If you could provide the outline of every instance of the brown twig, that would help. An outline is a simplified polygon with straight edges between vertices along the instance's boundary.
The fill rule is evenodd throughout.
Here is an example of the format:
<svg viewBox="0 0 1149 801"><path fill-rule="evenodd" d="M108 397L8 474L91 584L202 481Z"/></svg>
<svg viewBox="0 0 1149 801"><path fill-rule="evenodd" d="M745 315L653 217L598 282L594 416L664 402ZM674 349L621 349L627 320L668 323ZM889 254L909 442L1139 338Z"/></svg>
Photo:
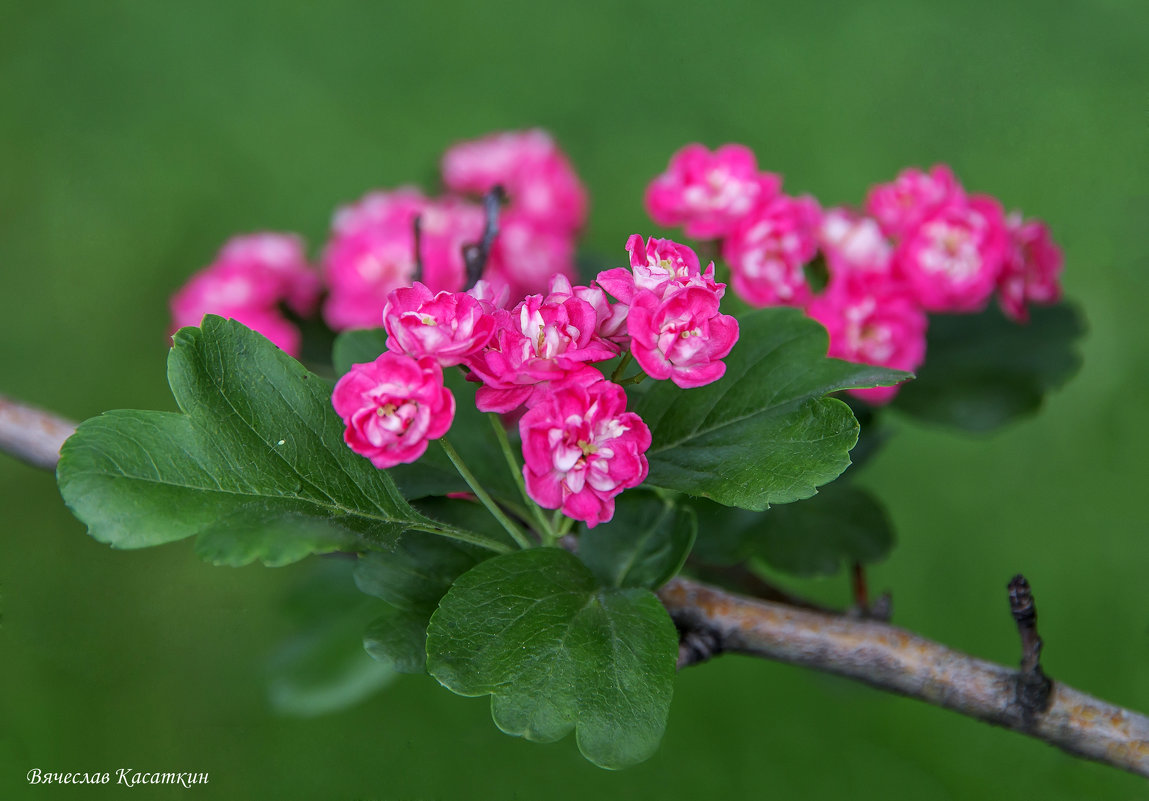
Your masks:
<svg viewBox="0 0 1149 801"><path fill-rule="evenodd" d="M681 631L690 634L692 646L680 651L680 667L692 663L693 642L705 641L711 653L734 652L803 666L861 681L882 690L908 696L1040 739L1073 754L1149 777L1149 717L1106 703L1059 682L1052 684L1046 708L1031 714L1018 700L1018 671L970 656L886 623L822 613L738 596L680 577L663 586L658 595Z"/></svg>
<svg viewBox="0 0 1149 801"><path fill-rule="evenodd" d="M682 668L727 651L808 667L857 680L882 690L911 697L1040 739L1071 754L1149 777L1149 717L1106 703L1059 682L1050 682L1040 670L1041 642L1036 630L1036 612L1027 583L1019 576L1010 585L1011 607L1023 641L1022 672L979 659L888 624L740 596L685 578L672 579L658 593L682 634L679 663ZM0 397L0 449L44 469L54 469L62 441L76 429L74 423L50 413ZM1047 694L1034 702L1026 688L1040 675Z"/></svg>
<svg viewBox="0 0 1149 801"><path fill-rule="evenodd" d="M37 408L0 396L0 449L33 466L54 471L62 444L75 430L75 423L66 419Z"/></svg>
<svg viewBox="0 0 1149 801"><path fill-rule="evenodd" d="M1008 586L1011 613L1017 625L1022 647L1021 669L1017 677L1016 699L1023 713L1031 718L1044 711L1048 705L1053 684L1041 669L1040 660L1043 643L1037 631L1037 615L1036 606L1027 580L1020 574L1012 578Z"/></svg>
<svg viewBox="0 0 1149 801"><path fill-rule="evenodd" d="M491 249L498 232L498 216L499 208L506 198L505 191L501 185L496 185L483 196L485 227L480 242L464 245L462 251L466 272L465 288L470 289L479 281L489 258Z"/></svg>

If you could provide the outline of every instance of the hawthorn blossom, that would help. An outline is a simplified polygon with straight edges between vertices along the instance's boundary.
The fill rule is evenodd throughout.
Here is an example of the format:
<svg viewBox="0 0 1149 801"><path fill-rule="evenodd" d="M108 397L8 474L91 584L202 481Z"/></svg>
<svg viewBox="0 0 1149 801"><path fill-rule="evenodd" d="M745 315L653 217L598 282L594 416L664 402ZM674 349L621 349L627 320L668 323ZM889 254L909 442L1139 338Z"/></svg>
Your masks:
<svg viewBox="0 0 1149 801"><path fill-rule="evenodd" d="M450 429L455 413L455 398L444 385L441 367L431 359L418 359L386 351L372 363L357 364L337 382L332 397L333 406L345 424L344 440L353 451L369 459L375 467L382 469L416 461L426 451L429 440L440 438Z"/></svg>
<svg viewBox="0 0 1149 801"><path fill-rule="evenodd" d="M723 237L731 231L739 220L751 212L755 206L767 202L779 192L782 181L777 175L759 172L756 159L751 149L735 144L722 145L713 153L701 144L690 144L679 150L671 157L667 170L655 178L648 187L645 196L646 209L653 220L663 226L683 226L688 236L701 239Z"/></svg>
<svg viewBox="0 0 1149 801"><path fill-rule="evenodd" d="M334 330L378 326L390 291L412 283L416 268L414 221L419 216L421 228L420 255L423 266L422 280L433 291L457 291L463 288L465 273L462 245L479 240L484 225L483 212L476 206L455 198L427 199L414 189L404 188L391 192L372 192L355 204L339 209L334 217L332 235L322 257L323 274L330 290L323 316Z"/></svg>
<svg viewBox="0 0 1149 801"><path fill-rule="evenodd" d="M429 357L444 367L460 364L486 346L494 331L494 319L484 311L482 302L467 294L443 291L434 293L422 283L416 282L410 287L402 287L391 292L383 313L383 324L388 333L387 348L392 351L405 353L415 358Z"/></svg>
<svg viewBox="0 0 1149 801"><path fill-rule="evenodd" d="M731 266L733 288L740 298L757 307L776 305L803 306L811 295L804 271L804 266L815 258L818 247L817 239L821 213L820 206L814 198L806 196L796 198L780 195L742 219L723 242L722 253Z"/></svg>
<svg viewBox="0 0 1149 801"><path fill-rule="evenodd" d="M717 292L701 286L686 286L675 290L663 298L649 290L638 290L631 302L627 321L632 353L637 362L650 377L661 380L669 379L682 388L690 388L712 383L724 375L726 367L721 360L729 353L738 338L738 324L734 317L719 313L720 298Z"/></svg>
<svg viewBox="0 0 1149 801"><path fill-rule="evenodd" d="M559 292L549 296L529 295L511 311L495 310L492 315L495 325L495 334L486 348L467 360L466 364L483 384L477 392L476 403L480 411L509 412L524 404L531 405L549 386L561 384L569 378L585 380L590 376L602 377L589 363L606 360L617 356L618 348L598 336L599 315L591 303L575 295Z"/></svg>
<svg viewBox="0 0 1149 801"><path fill-rule="evenodd" d="M999 204L989 196L971 196L966 200L945 205L926 218L902 240L895 252L895 265L911 287L919 303L927 310L941 312L971 312L982 308L994 290L1008 254L1009 240Z"/></svg>
<svg viewBox="0 0 1149 801"><path fill-rule="evenodd" d="M196 274L171 298L170 305L174 330L184 326L199 325L204 315L209 313L231 318L262 334L291 356L299 356L301 341L300 331L279 311L279 304L284 303L301 316L313 310L318 298L320 287L318 275L307 265L302 240L293 234L258 233L229 239L212 263Z"/></svg>
<svg viewBox="0 0 1149 801"><path fill-rule="evenodd" d="M630 255L631 268L614 268L600 272L595 280L597 284L625 305L629 305L635 293L641 290L652 291L661 298L678 288L690 285L704 286L717 292L720 298L724 292L725 285L714 282L714 265L710 265L705 274L701 271L696 253L690 248L667 239L651 238L644 243L642 236L635 233L628 240L626 248Z"/></svg>
<svg viewBox="0 0 1149 801"><path fill-rule="evenodd" d="M818 234L821 250L826 258L827 268L832 279L888 281L892 267L892 247L876 221L872 218L860 215L846 207L835 207L824 212Z"/></svg>
<svg viewBox="0 0 1149 801"><path fill-rule="evenodd" d="M589 528L610 520L614 513L614 497L625 489L640 485L649 471L645 453L651 445L651 432L639 416L626 410L626 394L620 386L601 379L590 385L567 385L547 394L521 418L519 423L524 459L523 475L530 497L545 508L560 509L568 517L585 522Z"/></svg>
<svg viewBox="0 0 1149 801"><path fill-rule="evenodd" d="M1039 220L1023 220L1020 214L1009 215L1006 224L1010 245L997 288L1000 305L1009 317L1023 323L1028 319L1027 303L1050 304L1060 299L1061 293L1059 278L1063 265L1062 251L1052 240L1047 226Z"/></svg>
<svg viewBox="0 0 1149 801"><path fill-rule="evenodd" d="M908 235L921 221L945 204L962 201L965 196L964 191L948 166L939 164L926 173L916 168L908 168L900 172L893 182L875 185L868 193L865 205L865 212L876 219L884 233L896 240Z"/></svg>
<svg viewBox="0 0 1149 801"><path fill-rule="evenodd" d="M546 131L535 129L521 132L505 132L453 145L442 158L442 173L445 185L454 192L481 194L500 184L509 198L510 212L520 216L536 228L571 235L582 227L586 219L587 200L586 191L566 156Z"/></svg>
<svg viewBox="0 0 1149 801"><path fill-rule="evenodd" d="M829 335L828 356L858 363L870 364L905 371L914 371L923 363L926 349L927 315L909 292L892 284L881 287L862 288L857 282L832 281L826 292L814 299L807 308L807 314L825 327ZM872 404L885 404L894 398L899 386L849 390L852 394Z"/></svg>

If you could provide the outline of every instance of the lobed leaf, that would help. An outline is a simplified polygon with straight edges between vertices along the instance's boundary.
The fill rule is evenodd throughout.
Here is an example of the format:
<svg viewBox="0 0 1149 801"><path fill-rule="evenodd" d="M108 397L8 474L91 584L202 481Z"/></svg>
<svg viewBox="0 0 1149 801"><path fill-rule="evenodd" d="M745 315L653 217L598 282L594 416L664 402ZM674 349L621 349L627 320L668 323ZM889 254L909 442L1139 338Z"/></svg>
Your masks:
<svg viewBox="0 0 1149 801"><path fill-rule="evenodd" d="M1081 357L1075 345L1086 329L1080 312L1070 303L1031 308L1029 323L1017 323L1006 318L996 305L977 315L932 315L927 338L927 356L916 381L901 389L891 406L915 418L971 431L988 431L1038 410L1046 394L1062 385L1080 369Z"/></svg>
<svg viewBox="0 0 1149 801"><path fill-rule="evenodd" d="M850 463L849 452L858 439L858 425L847 404L825 395L842 389L887 386L911 377L906 373L828 358L826 330L794 308L767 308L740 317L740 339L727 360L727 374L714 384L684 392L666 381L638 396L636 410L652 430L653 444L647 455L651 467L646 484L712 499L726 505L755 510L812 496L818 487L838 476Z"/></svg>
<svg viewBox="0 0 1149 801"><path fill-rule="evenodd" d="M693 510L650 492L630 491L616 499L615 514L611 521L584 532L579 536L579 557L605 586L658 588L681 570L695 541L697 525Z"/></svg>
<svg viewBox="0 0 1149 801"><path fill-rule="evenodd" d="M149 547L197 535L197 552L216 564L241 565L258 559L269 565L287 564L312 553L391 547L401 532L411 526L434 528L434 523L411 507L388 476L343 445L341 422L330 405L331 383L315 376L260 335L233 321L208 315L200 328L185 328L176 333L168 361L168 380L182 413L146 411L113 411L84 422L62 448L57 480L65 502L96 539L120 548Z"/></svg>
<svg viewBox="0 0 1149 801"><path fill-rule="evenodd" d="M775 568L799 576L830 575L837 573L843 564L876 562L887 556L895 541L893 527L883 506L870 492L852 485L838 482L822 488L815 496L796 503L777 506L764 513L754 513L696 501L700 529L698 555L702 560L714 563L731 563L759 557Z"/></svg>
<svg viewBox="0 0 1149 801"><path fill-rule="evenodd" d="M663 607L649 590L636 588L605 588L576 556L560 549L540 548L512 553L485 561L459 578L441 601L431 621L427 637L428 671L448 689L465 696L491 695L492 716L497 726L506 733L541 742L555 741L574 729L581 753L600 767L621 768L647 759L657 747L665 727L672 691L678 647L677 631Z"/></svg>

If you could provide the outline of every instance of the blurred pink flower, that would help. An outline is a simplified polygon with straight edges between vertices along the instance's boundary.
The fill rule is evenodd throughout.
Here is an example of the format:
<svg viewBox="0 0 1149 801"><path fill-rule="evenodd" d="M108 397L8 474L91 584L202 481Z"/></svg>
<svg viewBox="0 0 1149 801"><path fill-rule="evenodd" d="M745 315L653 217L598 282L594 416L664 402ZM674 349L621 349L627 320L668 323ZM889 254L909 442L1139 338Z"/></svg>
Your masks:
<svg viewBox="0 0 1149 801"><path fill-rule="evenodd" d="M966 200L955 201L936 210L906 235L895 252L895 267L905 278L920 304L929 311L946 312L972 312L983 307L994 290L1008 254L1009 242L1000 206L995 199L986 196L971 196Z"/></svg>
<svg viewBox="0 0 1149 801"><path fill-rule="evenodd" d="M748 147L735 144L722 145L713 153L701 144L690 144L679 150L671 157L667 170L652 180L646 191L645 204L649 215L657 224L665 226L683 226L687 236L702 239L712 239L726 236L739 220L751 212L755 206L768 201L780 191L781 179L775 174L758 172L756 157Z"/></svg>
<svg viewBox="0 0 1149 801"><path fill-rule="evenodd" d="M794 198L780 195L743 218L723 242L722 253L732 269L731 283L739 297L755 307L778 305L803 306L811 293L803 269L817 254L821 210L816 200L809 196Z"/></svg>

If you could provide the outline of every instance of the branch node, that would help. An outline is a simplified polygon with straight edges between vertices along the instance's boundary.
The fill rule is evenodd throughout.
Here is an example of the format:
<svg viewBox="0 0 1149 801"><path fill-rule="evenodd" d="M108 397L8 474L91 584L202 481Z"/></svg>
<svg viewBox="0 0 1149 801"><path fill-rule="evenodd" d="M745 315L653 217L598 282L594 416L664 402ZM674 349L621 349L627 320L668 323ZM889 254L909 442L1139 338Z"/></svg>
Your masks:
<svg viewBox="0 0 1149 801"><path fill-rule="evenodd" d="M1051 698L1052 682L1044 673L1040 664L1040 659L1043 643L1037 631L1037 616L1036 605L1028 582L1023 575L1017 574L1008 585L1010 609L1017 626L1022 648L1022 656L1016 686L1016 700L1027 723L1031 723L1035 716L1048 708Z"/></svg>
<svg viewBox="0 0 1149 801"><path fill-rule="evenodd" d="M719 634L715 629L707 627L679 627L680 644L677 668L681 670L686 667L710 660L724 651Z"/></svg>

